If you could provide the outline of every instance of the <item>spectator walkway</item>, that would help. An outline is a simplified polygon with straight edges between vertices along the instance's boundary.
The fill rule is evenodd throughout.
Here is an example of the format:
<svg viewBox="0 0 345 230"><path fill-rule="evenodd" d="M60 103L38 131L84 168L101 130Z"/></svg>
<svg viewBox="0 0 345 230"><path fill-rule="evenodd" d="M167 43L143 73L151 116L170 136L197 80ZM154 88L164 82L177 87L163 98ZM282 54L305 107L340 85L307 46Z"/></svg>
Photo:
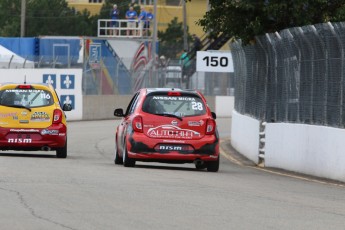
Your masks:
<svg viewBox="0 0 345 230"><path fill-rule="evenodd" d="M135 28L131 28L127 26L129 21L131 20L121 19L116 20L106 19L99 19L98 22L98 37L127 37L125 38L132 37L136 38L147 37L151 37L152 33L151 31L143 28L143 24L136 20L135 23L136 24ZM113 25L117 24L116 25L118 26L111 26Z"/></svg>

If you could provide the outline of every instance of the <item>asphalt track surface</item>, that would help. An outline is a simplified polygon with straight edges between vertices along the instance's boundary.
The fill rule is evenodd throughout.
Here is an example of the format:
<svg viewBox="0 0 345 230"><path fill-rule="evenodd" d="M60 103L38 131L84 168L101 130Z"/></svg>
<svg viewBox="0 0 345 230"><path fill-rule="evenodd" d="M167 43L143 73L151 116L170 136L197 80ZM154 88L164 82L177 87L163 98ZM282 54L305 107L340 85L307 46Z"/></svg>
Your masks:
<svg viewBox="0 0 345 230"><path fill-rule="evenodd" d="M69 122L69 154L67 159L56 159L54 152L32 152L28 153L8 151L0 153L0 229L19 230L74 229L78 230L93 229L101 230L114 229L265 229L345 229L345 189L344 184L295 174L275 169L263 169L256 166L236 153L230 146L230 120L218 118L218 124L222 141L221 145L222 153L220 171L216 173L196 170L193 164L174 165L153 163L137 163L136 168L127 168L113 163L114 149L114 132L119 120Z"/></svg>

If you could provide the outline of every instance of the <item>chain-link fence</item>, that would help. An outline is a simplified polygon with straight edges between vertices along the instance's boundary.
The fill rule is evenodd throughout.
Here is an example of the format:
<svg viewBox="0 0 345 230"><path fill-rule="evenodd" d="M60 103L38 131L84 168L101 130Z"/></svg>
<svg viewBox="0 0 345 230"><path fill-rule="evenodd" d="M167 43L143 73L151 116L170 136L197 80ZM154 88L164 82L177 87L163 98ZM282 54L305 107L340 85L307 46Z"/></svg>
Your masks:
<svg viewBox="0 0 345 230"><path fill-rule="evenodd" d="M135 59L127 58L121 58L115 59L112 57L102 57L98 63L90 64L89 60L85 60L83 71L83 93L86 95L123 94L131 94L142 88L158 88L163 87L189 89L197 89L207 96L224 95L233 95L234 80L233 73L212 73L196 72L188 77L187 71L181 64L180 60L167 60L164 62L160 61L155 64L147 60L147 63L141 61L137 63ZM195 65L195 62L190 63Z"/></svg>
<svg viewBox="0 0 345 230"><path fill-rule="evenodd" d="M344 54L345 42L345 23L327 23L288 29L256 38L254 45L243 46L240 41L231 44L235 73L235 110L243 114L247 114L261 120L272 122L288 122L323 125L338 127L344 127L345 121L345 95L344 90L345 84L344 77L345 58Z"/></svg>
<svg viewBox="0 0 345 230"><path fill-rule="evenodd" d="M226 95L233 95L233 73L196 72L196 58L191 58L185 63L179 59L174 60L160 56L155 59L152 55L150 41L144 40L135 40L125 43L121 40L115 41L109 40L105 38L81 38L77 37L69 38L50 38L46 37L40 40L32 38L30 44L26 41L20 41L23 46L30 50L31 56L21 53L23 50L16 50L21 54L17 55L9 50L0 51L0 68L8 68L12 69L16 68L63 69L83 69L82 88L84 95L103 95L132 94L142 87L150 88L163 87L189 89L195 89L199 90L207 96ZM119 49L115 52L114 47ZM14 43L12 40L7 43ZM10 54L4 54L6 52Z"/></svg>

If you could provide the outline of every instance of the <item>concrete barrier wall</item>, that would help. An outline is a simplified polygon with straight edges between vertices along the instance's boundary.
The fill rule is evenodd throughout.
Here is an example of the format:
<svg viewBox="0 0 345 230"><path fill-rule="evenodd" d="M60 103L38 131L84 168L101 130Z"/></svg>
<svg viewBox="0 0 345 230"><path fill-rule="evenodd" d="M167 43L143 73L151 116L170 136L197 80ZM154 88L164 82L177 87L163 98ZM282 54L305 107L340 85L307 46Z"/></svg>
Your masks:
<svg viewBox="0 0 345 230"><path fill-rule="evenodd" d="M110 119L114 119L114 110L117 108L123 108L124 110L125 111L132 97L132 95L121 95L123 96L115 95L90 95L86 96L83 96L83 120L95 120Z"/></svg>
<svg viewBox="0 0 345 230"><path fill-rule="evenodd" d="M345 182L345 143L344 139L345 133L344 129L320 126L285 123L267 123L265 130L265 142L264 163L265 167L273 167L306 174L321 177ZM249 159L258 164L259 154L259 139L260 121L238 113L234 111L232 117L231 142L234 148Z"/></svg>
<svg viewBox="0 0 345 230"><path fill-rule="evenodd" d="M243 155L257 164L259 160L258 156L259 154L259 138L260 122L257 120L247 116L240 114L234 110L232 114L231 138L231 143L234 148Z"/></svg>
<svg viewBox="0 0 345 230"><path fill-rule="evenodd" d="M345 135L345 130L343 129L320 126L298 124L278 123L268 123L266 127L265 166L281 168L292 171L341 181L345 181L345 143L344 139Z"/></svg>
<svg viewBox="0 0 345 230"><path fill-rule="evenodd" d="M216 95L215 100L216 113L218 117L228 117L232 115L232 113L234 106L234 97L232 96L217 96Z"/></svg>

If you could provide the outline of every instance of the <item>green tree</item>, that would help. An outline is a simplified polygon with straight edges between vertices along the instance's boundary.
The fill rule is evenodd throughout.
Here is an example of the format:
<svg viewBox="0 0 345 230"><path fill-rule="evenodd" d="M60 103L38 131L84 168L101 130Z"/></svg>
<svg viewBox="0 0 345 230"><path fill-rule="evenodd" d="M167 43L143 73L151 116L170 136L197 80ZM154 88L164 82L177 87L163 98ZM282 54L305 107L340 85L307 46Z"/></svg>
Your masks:
<svg viewBox="0 0 345 230"><path fill-rule="evenodd" d="M178 58L178 54L182 52L183 50L183 24L182 22L178 22L178 18L176 16L168 25L168 26L165 32L158 31L159 47L159 55L163 55L167 57L172 59L176 59ZM190 35L187 36L190 37Z"/></svg>
<svg viewBox="0 0 345 230"><path fill-rule="evenodd" d="M0 35L3 36L19 36L20 34L20 0L3 0L1 1L0 2Z"/></svg>
<svg viewBox="0 0 345 230"><path fill-rule="evenodd" d="M93 36L97 34L97 18L90 16L90 13L86 10L78 13L74 8L70 8L65 0L31 0L27 1L26 10L25 36L31 37L34 36L46 35L63 36ZM21 0L1 0L0 5L0 36L20 36L21 6Z"/></svg>
<svg viewBox="0 0 345 230"><path fill-rule="evenodd" d="M223 33L242 39L244 43L248 43L257 35L261 35L265 33L279 31L286 28L326 22L331 21L341 21L345 20L345 2L342 0L209 0L210 5L210 9L197 24L202 26L205 31L216 33L216 34Z"/></svg>

